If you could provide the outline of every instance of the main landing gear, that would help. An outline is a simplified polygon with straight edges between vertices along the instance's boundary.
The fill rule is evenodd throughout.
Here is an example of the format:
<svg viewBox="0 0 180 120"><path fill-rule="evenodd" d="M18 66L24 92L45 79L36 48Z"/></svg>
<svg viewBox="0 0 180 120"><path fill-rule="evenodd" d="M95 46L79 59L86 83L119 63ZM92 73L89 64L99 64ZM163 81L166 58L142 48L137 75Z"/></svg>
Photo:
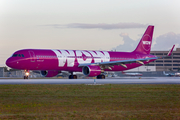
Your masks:
<svg viewBox="0 0 180 120"><path fill-rule="evenodd" d="M70 76L69 74L69 79L77 79L77 75L73 75L73 73L72 71ZM105 79L105 75L103 74L101 74L97 76L97 79Z"/></svg>
<svg viewBox="0 0 180 120"><path fill-rule="evenodd" d="M24 70L26 71L25 72L24 79L28 79L29 77L29 71Z"/></svg>
<svg viewBox="0 0 180 120"><path fill-rule="evenodd" d="M105 79L105 75L101 74L102 75L99 75L98 74L97 79Z"/></svg>
<svg viewBox="0 0 180 120"><path fill-rule="evenodd" d="M69 79L77 79L77 75L73 75L73 73L72 71L70 76L69 74Z"/></svg>
<svg viewBox="0 0 180 120"><path fill-rule="evenodd" d="M24 76L24 79L28 79L30 77L28 76Z"/></svg>

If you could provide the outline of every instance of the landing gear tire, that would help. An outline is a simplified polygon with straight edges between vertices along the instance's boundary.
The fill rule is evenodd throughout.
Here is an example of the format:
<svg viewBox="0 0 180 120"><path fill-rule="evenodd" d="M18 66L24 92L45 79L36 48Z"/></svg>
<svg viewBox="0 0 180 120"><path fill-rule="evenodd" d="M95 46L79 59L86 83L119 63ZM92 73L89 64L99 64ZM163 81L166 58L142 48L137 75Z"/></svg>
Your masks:
<svg viewBox="0 0 180 120"><path fill-rule="evenodd" d="M28 76L24 76L24 79L28 79Z"/></svg>
<svg viewBox="0 0 180 120"><path fill-rule="evenodd" d="M73 79L77 79L77 75L73 75Z"/></svg>
<svg viewBox="0 0 180 120"><path fill-rule="evenodd" d="M77 79L77 75L69 75L69 79Z"/></svg>
<svg viewBox="0 0 180 120"><path fill-rule="evenodd" d="M97 79L105 79L105 75L99 75L98 74Z"/></svg>

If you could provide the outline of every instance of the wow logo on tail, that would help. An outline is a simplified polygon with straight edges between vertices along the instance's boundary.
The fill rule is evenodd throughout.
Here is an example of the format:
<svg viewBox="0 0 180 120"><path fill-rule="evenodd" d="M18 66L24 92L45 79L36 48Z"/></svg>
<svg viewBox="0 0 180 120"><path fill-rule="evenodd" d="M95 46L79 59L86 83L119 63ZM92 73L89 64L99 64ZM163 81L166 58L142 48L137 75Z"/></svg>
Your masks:
<svg viewBox="0 0 180 120"><path fill-rule="evenodd" d="M151 40L152 40L150 36L147 34L145 35L144 35L142 39L142 44L143 42L142 47L143 47L145 51L150 51L151 45Z"/></svg>

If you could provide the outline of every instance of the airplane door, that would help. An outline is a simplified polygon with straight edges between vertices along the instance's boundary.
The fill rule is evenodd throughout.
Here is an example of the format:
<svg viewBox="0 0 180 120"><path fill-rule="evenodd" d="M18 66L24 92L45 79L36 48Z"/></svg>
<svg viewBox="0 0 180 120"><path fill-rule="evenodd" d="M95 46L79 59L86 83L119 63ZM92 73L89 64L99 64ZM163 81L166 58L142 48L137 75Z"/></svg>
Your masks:
<svg viewBox="0 0 180 120"><path fill-rule="evenodd" d="M35 55L33 51L29 51L29 52L31 58L31 62L35 62Z"/></svg>

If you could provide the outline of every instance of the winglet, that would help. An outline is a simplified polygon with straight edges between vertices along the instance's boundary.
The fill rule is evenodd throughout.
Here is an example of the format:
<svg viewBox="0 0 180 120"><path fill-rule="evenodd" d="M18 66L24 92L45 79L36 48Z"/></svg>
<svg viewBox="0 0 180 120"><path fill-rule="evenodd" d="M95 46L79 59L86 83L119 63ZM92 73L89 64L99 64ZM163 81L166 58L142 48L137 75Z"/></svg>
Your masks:
<svg viewBox="0 0 180 120"><path fill-rule="evenodd" d="M174 44L172 48L168 53L167 56L171 56L171 54L175 46Z"/></svg>

